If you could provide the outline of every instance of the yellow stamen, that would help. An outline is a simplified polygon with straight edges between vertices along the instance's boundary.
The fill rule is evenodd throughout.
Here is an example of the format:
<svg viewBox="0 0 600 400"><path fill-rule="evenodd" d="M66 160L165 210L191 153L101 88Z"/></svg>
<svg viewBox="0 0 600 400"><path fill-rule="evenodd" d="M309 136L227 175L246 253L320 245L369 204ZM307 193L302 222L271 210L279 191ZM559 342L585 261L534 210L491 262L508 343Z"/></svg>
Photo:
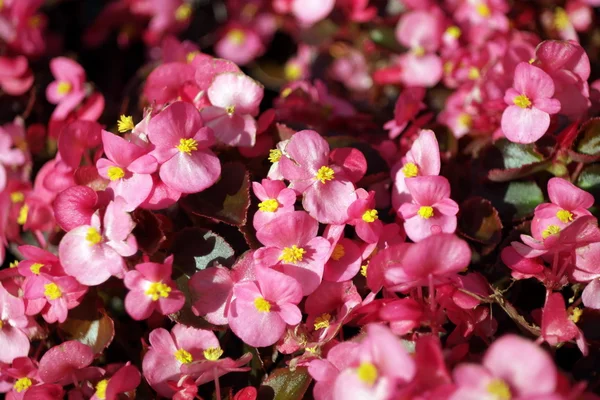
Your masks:
<svg viewBox="0 0 600 400"><path fill-rule="evenodd" d="M487 4L483 3L479 3L476 7L476 10L477 12L481 17L488 18L491 16L491 10Z"/></svg>
<svg viewBox="0 0 600 400"><path fill-rule="evenodd" d="M71 83L64 81L62 81L58 83L57 92L62 95L68 94L72 89L72 87Z"/></svg>
<svg viewBox="0 0 600 400"><path fill-rule="evenodd" d="M418 174L419 170L418 166L415 163L409 162L403 166L402 171L403 173L406 178L416 177Z"/></svg>
<svg viewBox="0 0 600 400"><path fill-rule="evenodd" d="M447 34L455 39L458 39L461 35L462 34L461 29L457 26L454 25L447 28L446 31Z"/></svg>
<svg viewBox="0 0 600 400"><path fill-rule="evenodd" d="M443 65L443 70L446 75L450 74L452 71L454 67L454 63L450 61L446 61Z"/></svg>
<svg viewBox="0 0 600 400"><path fill-rule="evenodd" d="M206 359L211 361L215 361L219 359L222 355L223 354L223 350L219 347L212 347L205 350L204 350L203 354Z"/></svg>
<svg viewBox="0 0 600 400"><path fill-rule="evenodd" d="M531 58L528 62L529 64L533 64L535 62L535 58Z"/></svg>
<svg viewBox="0 0 600 400"><path fill-rule="evenodd" d="M58 286L54 283L48 283L50 284L45 284L44 287L45 289L44 294L47 298L51 300L55 300L61 297L62 297L62 292Z"/></svg>
<svg viewBox="0 0 600 400"><path fill-rule="evenodd" d="M366 264L365 264L361 266L361 270L360 272L362 276L367 277L368 268L369 264L369 261L367 261Z"/></svg>
<svg viewBox="0 0 600 400"><path fill-rule="evenodd" d="M511 400L512 396L509 386L501 379L493 379L487 386L487 390L489 394L495 395L497 400Z"/></svg>
<svg viewBox="0 0 600 400"><path fill-rule="evenodd" d="M279 259L287 263L295 264L303 260L303 256L306 251L302 248L301 248L294 245L290 247L285 247L282 251L282 253Z"/></svg>
<svg viewBox="0 0 600 400"><path fill-rule="evenodd" d="M569 318L572 322L577 323L579 322L580 318L583 313L582 309L578 307L576 307L571 310L570 309L570 313Z"/></svg>
<svg viewBox="0 0 600 400"><path fill-rule="evenodd" d="M481 75L479 69L475 67L471 67L469 70L468 74L468 78L471 80L475 80L479 79Z"/></svg>
<svg viewBox="0 0 600 400"><path fill-rule="evenodd" d="M243 30L239 29L232 29L227 35L227 39L233 43L234 44L239 46L243 44L244 43L246 39L246 35Z"/></svg>
<svg viewBox="0 0 600 400"><path fill-rule="evenodd" d="M569 17L567 13L563 8L559 7L557 7L554 12L554 17L553 22L554 28L560 31L561 31L567 28L570 24L570 22Z"/></svg>
<svg viewBox="0 0 600 400"><path fill-rule="evenodd" d="M255 308L260 312L270 312L271 308L271 303L267 300L262 297L257 297L254 301Z"/></svg>
<svg viewBox="0 0 600 400"><path fill-rule="evenodd" d="M234 114L235 110L235 105L231 105L226 107L225 108L226 113L230 116Z"/></svg>
<svg viewBox="0 0 600 400"><path fill-rule="evenodd" d="M180 152L185 153L190 156L193 150L194 151L198 150L197 143L197 141L191 138L187 139L181 138L179 143L176 147Z"/></svg>
<svg viewBox="0 0 600 400"><path fill-rule="evenodd" d="M519 107L523 108L527 108L531 106L532 105L531 101L526 95L522 94L517 96L513 99L513 103Z"/></svg>
<svg viewBox="0 0 600 400"><path fill-rule="evenodd" d="M290 89L289 87L285 89L281 92L281 97L284 98L288 97L292 92L293 91L291 87Z"/></svg>
<svg viewBox="0 0 600 400"><path fill-rule="evenodd" d="M99 399L104 400L106 397L106 391L108 383L108 379L103 379L96 384L96 395Z"/></svg>
<svg viewBox="0 0 600 400"><path fill-rule="evenodd" d="M17 379L17 380L14 384L14 389L19 393L20 393L26 390L30 387L32 386L32 382L30 378L26 377L24 377Z"/></svg>
<svg viewBox="0 0 600 400"><path fill-rule="evenodd" d="M275 212L279 208L279 204L277 200L275 199L268 199L258 204L259 210L263 212Z"/></svg>
<svg viewBox="0 0 600 400"><path fill-rule="evenodd" d="M86 241L87 241L89 245L95 245L101 242L102 241L102 237L99 232L95 228L91 227L87 229L86 237Z"/></svg>
<svg viewBox="0 0 600 400"><path fill-rule="evenodd" d="M281 159L282 153L279 149L271 149L269 153L269 157L268 158L271 163L273 163L277 162Z"/></svg>
<svg viewBox="0 0 600 400"><path fill-rule="evenodd" d="M425 219L429 219L430 218L434 215L434 211L432 207L430 206L421 206L418 211L418 215L421 217Z"/></svg>
<svg viewBox="0 0 600 400"><path fill-rule="evenodd" d="M424 48L420 46L419 46L412 48L412 52L414 55L419 57L424 55L426 52Z"/></svg>
<svg viewBox="0 0 600 400"><path fill-rule="evenodd" d="M181 363L184 364L188 364L192 362L193 360L193 356L187 351L183 349L178 349L174 354L175 358Z"/></svg>
<svg viewBox="0 0 600 400"><path fill-rule="evenodd" d="M321 181L321 183L325 184L326 182L334 179L334 172L331 168L326 166L322 166L317 172L316 176L315 174L315 179Z"/></svg>
<svg viewBox="0 0 600 400"><path fill-rule="evenodd" d="M345 250L344 246L340 244L336 244L332 253L331 258L336 261L340 260L345 254Z"/></svg>
<svg viewBox="0 0 600 400"><path fill-rule="evenodd" d="M121 115L120 118L117 123L117 128L119 132L123 133L134 129L135 126L133 120L132 116Z"/></svg>
<svg viewBox="0 0 600 400"><path fill-rule="evenodd" d="M378 373L377 369L373 363L365 361L360 364L357 370L358 378L364 383L371 386L375 383L378 377Z"/></svg>
<svg viewBox="0 0 600 400"><path fill-rule="evenodd" d="M44 265L39 263L35 263L30 266L30 270L33 274L38 275L40 274L40 271L43 266Z"/></svg>
<svg viewBox="0 0 600 400"><path fill-rule="evenodd" d="M191 6L188 4L182 4L177 8L175 12L175 16L176 20L181 22L186 20L190 18L191 15L193 10Z"/></svg>
<svg viewBox="0 0 600 400"><path fill-rule="evenodd" d="M20 262L16 260L14 261L9 264L9 268L17 268L19 266Z"/></svg>
<svg viewBox="0 0 600 400"><path fill-rule="evenodd" d="M284 73L285 77L288 81L294 81L300 78L302 74L302 69L295 63L287 63L284 69Z"/></svg>
<svg viewBox="0 0 600 400"><path fill-rule="evenodd" d="M167 298L171 292L172 288L165 284L161 282L152 282L148 288L145 292L145 294L151 297L153 301L157 301L160 298Z"/></svg>
<svg viewBox="0 0 600 400"><path fill-rule="evenodd" d="M572 222L573 220L573 214L570 212L566 210L560 210L556 213L556 216L561 222L565 223Z"/></svg>
<svg viewBox="0 0 600 400"><path fill-rule="evenodd" d="M123 169L119 167L115 166L112 166L108 168L107 173L108 176L111 181L115 181L121 179L125 176L125 173Z"/></svg>
<svg viewBox="0 0 600 400"><path fill-rule="evenodd" d="M550 236L559 233L561 229L556 225L549 225L542 233L542 238L545 239Z"/></svg>
<svg viewBox="0 0 600 400"><path fill-rule="evenodd" d="M3 326L3 322L1 319L0 321L0 330L1 330Z"/></svg>
<svg viewBox="0 0 600 400"><path fill-rule="evenodd" d="M24 199L24 195L22 192L16 191L17 192L13 192L10 194L11 202L14 203L18 203L23 201Z"/></svg>
<svg viewBox="0 0 600 400"><path fill-rule="evenodd" d="M17 223L20 225L24 225L27 221L29 209L29 206L25 204L20 208L19 213L17 220Z"/></svg>
<svg viewBox="0 0 600 400"><path fill-rule="evenodd" d="M324 329L328 328L330 325L331 315L327 313L325 313L320 316L316 318L314 324L314 328L315 330Z"/></svg>
<svg viewBox="0 0 600 400"><path fill-rule="evenodd" d="M469 114L465 113L461 113L458 118L457 120L459 125L464 128L470 128L472 124L472 118Z"/></svg>
<svg viewBox="0 0 600 400"><path fill-rule="evenodd" d="M198 54L199 56L200 52L198 51L193 51L188 53L187 52L186 59L187 63L191 63Z"/></svg>
<svg viewBox="0 0 600 400"><path fill-rule="evenodd" d="M366 212L362 215L362 219L364 222L371 223L378 219L378 211L374 209L369 209L365 211Z"/></svg>

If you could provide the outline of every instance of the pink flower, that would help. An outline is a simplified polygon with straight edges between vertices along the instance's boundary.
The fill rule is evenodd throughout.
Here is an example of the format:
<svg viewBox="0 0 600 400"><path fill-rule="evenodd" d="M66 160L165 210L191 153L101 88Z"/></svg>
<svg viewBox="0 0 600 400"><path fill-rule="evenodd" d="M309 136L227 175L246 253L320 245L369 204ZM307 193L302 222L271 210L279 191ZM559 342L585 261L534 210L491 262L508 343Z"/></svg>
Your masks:
<svg viewBox="0 0 600 400"><path fill-rule="evenodd" d="M350 400L367 399L388 399L395 398L396 388L398 384L410 382L415 374L416 370L414 361L406 351L398 338L387 328L380 325L372 324L367 326L367 334L361 343L346 342L339 344L331 349L327 356L327 360L314 360L309 365L309 373L317 382L313 393L316 400L327 399L346 399Z"/></svg>
<svg viewBox="0 0 600 400"><path fill-rule="evenodd" d="M531 224L532 235L536 238L540 237L544 238L550 235L558 229L558 231L562 230L574 220L583 215L592 215L587 209L591 207L594 203L594 197L589 193L578 188L571 183L561 178L555 178L548 180L548 193L551 203L545 203L541 204L536 207L534 217Z"/></svg>
<svg viewBox="0 0 600 400"><path fill-rule="evenodd" d="M65 119L69 113L75 109L84 99L86 95L85 88L86 74L82 67L74 61L65 57L58 57L50 60L50 68L53 75L56 80L49 84L46 90L46 96L49 102L53 104L58 104L52 115L52 119Z"/></svg>
<svg viewBox="0 0 600 400"><path fill-rule="evenodd" d="M20 149L14 147L13 138L6 132L0 130L0 191L2 191L6 188L8 177L6 167L17 167L23 165L26 160L24 152Z"/></svg>
<svg viewBox="0 0 600 400"><path fill-rule="evenodd" d="M193 105L183 102L175 102L151 119L148 128L148 136L150 140L156 147L151 153L161 165L159 171L160 179L173 189L183 193L193 193L202 191L213 184L218 178L221 172L221 168L219 160L209 148L215 142L211 129L203 126L203 122L198 112Z"/></svg>
<svg viewBox="0 0 600 400"><path fill-rule="evenodd" d="M348 209L348 224L353 225L359 238L368 243L376 243L379 239L383 228L383 224L378 217L378 212L375 208L375 192L373 191L368 192L361 188L356 190L357 200L350 205Z"/></svg>
<svg viewBox="0 0 600 400"><path fill-rule="evenodd" d="M526 62L521 62L516 66L513 87L507 90L504 97L505 102L509 105L502 114L501 126L505 135L510 141L518 143L533 143L545 134L550 124L550 115L558 113L561 108L561 103L553 97L555 89L552 78L541 69Z"/></svg>
<svg viewBox="0 0 600 400"><path fill-rule="evenodd" d="M405 180L406 185L413 199L412 203L405 203L399 208L400 213L405 220L404 226L407 236L412 240L417 242L433 234L442 232L447 233L453 233L457 225L457 219L456 215L459 210L458 206L450 197L450 186L448 181L445 177L439 176L425 176L419 177L409 178Z"/></svg>
<svg viewBox="0 0 600 400"><path fill-rule="evenodd" d="M40 378L39 378L36 364L30 359L26 357L20 357L14 359L10 367L2 368L2 375L11 378L10 389L6 391L0 389L0 392L5 392L7 400L22 400L29 388L39 382Z"/></svg>
<svg viewBox="0 0 600 400"><path fill-rule="evenodd" d="M131 233L134 227L133 221L130 215L124 210L125 206L124 201L118 197L107 206L101 225L99 211L92 215L91 225L82 225L70 231L64 236L59 245L59 257L66 273L76 278L80 283L90 286L98 285L104 282L112 275L123 277L125 269L125 263L123 258L133 255L137 250L137 243L135 238Z"/></svg>
<svg viewBox="0 0 600 400"><path fill-rule="evenodd" d="M201 114L207 126L213 130L218 141L230 146L253 147L256 141L257 126L254 118L258 113L258 108L263 97L263 86L242 73L225 72L216 76L207 91L207 95L211 105L202 109Z"/></svg>
<svg viewBox="0 0 600 400"><path fill-rule="evenodd" d="M384 129L389 130L389 135L390 139L394 139L399 136L402 131L407 127L408 123L414 120L420 111L426 108L425 104L423 102L426 91L424 87L408 87L399 95L394 108L394 119L388 122L384 125Z"/></svg>
<svg viewBox="0 0 600 400"><path fill-rule="evenodd" d="M30 344L27 334L22 330L27 327L28 321L25 315L25 308L23 300L11 295L0 282L0 347L3 351L0 351L0 362L8 363L12 363L15 358L28 356Z"/></svg>
<svg viewBox="0 0 600 400"><path fill-rule="evenodd" d="M332 282L344 282L352 279L360 270L362 259L361 250L355 242L349 239L343 237L344 224L339 226L330 225L325 230L324 235L329 241L331 245L329 252L329 258L324 268L323 279Z"/></svg>
<svg viewBox="0 0 600 400"><path fill-rule="evenodd" d="M255 347L265 347L276 343L283 335L288 325L294 326L300 323L303 315L297 305L302 300L302 292L300 284L293 278L271 269L260 267L256 269L256 281L238 282L233 289L234 298L231 303L228 316L230 329L246 343Z"/></svg>
<svg viewBox="0 0 600 400"><path fill-rule="evenodd" d="M303 295L307 295L314 291L322 280L324 264L327 260L331 245L327 239L317 236L318 230L318 222L304 211L294 211L277 217L257 231L257 239L266 246L254 252L254 259L258 267L274 267L284 273L296 279L302 287Z"/></svg>
<svg viewBox="0 0 600 400"><path fill-rule="evenodd" d="M483 359L482 365L470 364L461 364L454 371L453 376L458 388L451 396L451 400L495 400L499 398L521 399L542 398L550 400L557 400L563 397L553 396L557 387L557 373L556 368L551 358L547 353L532 342L514 335L506 335L496 341L490 346ZM522 361L515 363L516 358Z"/></svg>
<svg viewBox="0 0 600 400"><path fill-rule="evenodd" d="M175 393L167 381L178 381L183 374L182 367L187 366L196 361L205 360L205 350L212 348L211 352L217 353L220 349L218 341L213 332L177 324L169 332L163 328L154 329L149 336L150 347L144 357L142 364L143 374L148 382L161 396L170 397Z"/></svg>
<svg viewBox="0 0 600 400"><path fill-rule="evenodd" d="M102 131L103 148L108 159L100 158L96 163L99 175L111 181L108 186L112 190L115 197L120 196L126 201L126 211L132 211L145 201L148 197L153 187L153 182L151 174L156 171L158 165L155 158L147 154L145 149L118 136L106 131Z"/></svg>
<svg viewBox="0 0 600 400"><path fill-rule="evenodd" d="M295 133L286 146L284 155L279 159L279 168L285 178L290 181L290 187L303 195L303 207L312 216L322 223L343 224L347 219L347 209L357 198L354 192L354 186L346 171L340 166L330 164L329 145L316 131L305 130Z"/></svg>
<svg viewBox="0 0 600 400"><path fill-rule="evenodd" d="M253 218L253 225L256 231L280 215L294 211L294 205L296 201L296 194L292 189L288 189L282 181L277 180L263 179L261 183L253 182L252 187L255 195L261 201L258 205L258 210Z"/></svg>
<svg viewBox="0 0 600 400"><path fill-rule="evenodd" d="M144 34L144 39L148 44L157 44L165 34L172 33L178 33L187 27L192 16L193 12L192 6L182 0L140 0L132 3L131 10L134 14L138 14L151 17L147 30Z"/></svg>
<svg viewBox="0 0 600 400"><path fill-rule="evenodd" d="M403 160L392 167L391 174L394 180L394 184L392 192L392 204L397 211L403 203L410 202L412 198L406 185L405 179L420 176L426 176L439 175L441 167L439 147L434 131L429 130L421 130L418 136L413 143L410 150L406 154Z"/></svg>
<svg viewBox="0 0 600 400"><path fill-rule="evenodd" d="M232 61L241 66L246 65L264 53L265 47L257 30L251 27L231 22L230 26L226 27L222 36L215 45L215 53L218 57Z"/></svg>
<svg viewBox="0 0 600 400"><path fill-rule="evenodd" d="M16 96L23 94L32 86L34 79L32 72L29 67L27 58L23 56L18 56L13 58L4 56L0 58L0 86L3 91L11 95Z"/></svg>
<svg viewBox="0 0 600 400"><path fill-rule="evenodd" d="M463 240L452 234L443 233L431 236L415 244L403 244L392 246L379 252L370 262L368 275L372 269L382 269L387 282L386 287L394 291L404 291L414 287L443 283L456 279L456 274L468 266L471 258L471 251L468 244Z"/></svg>
<svg viewBox="0 0 600 400"><path fill-rule="evenodd" d="M96 391L90 400L116 400L120 398L119 394L134 391L141 381L141 375L137 368L128 362L128 363L120 368L109 378L105 378L97 382L95 386Z"/></svg>
<svg viewBox="0 0 600 400"><path fill-rule="evenodd" d="M335 0L291 0L291 11L294 17L303 25L312 25L328 16L335 6Z"/></svg>
<svg viewBox="0 0 600 400"><path fill-rule="evenodd" d="M39 279L27 279L24 286L24 298L29 300L27 314L34 315L40 312L47 323L62 322L67 319L68 310L77 307L88 288L78 283L76 279L70 276L65 276L55 277L48 275L42 274Z"/></svg>
<svg viewBox="0 0 600 400"><path fill-rule="evenodd" d="M99 199L97 192L87 186L72 186L60 192L56 197L53 203L53 210L57 223L63 230L68 231L82 225L89 225L96 210L98 205Z"/></svg>
<svg viewBox="0 0 600 400"><path fill-rule="evenodd" d="M90 347L78 341L72 340L50 348L41 358L39 364L39 376L43 383L57 383L63 385L75 383L79 380L83 379L90 380L99 378L104 372L101 368L88 366L94 361L94 353Z"/></svg>
<svg viewBox="0 0 600 400"><path fill-rule="evenodd" d="M541 325L542 333L542 339L552 346L575 339L577 344L584 356L587 355L588 349L583 333L576 325L583 311L578 308L571 309L568 315L563 297L560 293L553 293L548 296L542 312L542 321Z"/></svg>
<svg viewBox="0 0 600 400"><path fill-rule="evenodd" d="M154 310L163 315L171 314L180 310L183 306L185 302L185 298L182 292L178 290L176 284L171 278L173 257L169 256L163 264L148 262L136 265L135 270L128 271L125 276L124 281L125 286L130 290L125 298L125 307L129 315L136 320L143 320L148 318Z"/></svg>

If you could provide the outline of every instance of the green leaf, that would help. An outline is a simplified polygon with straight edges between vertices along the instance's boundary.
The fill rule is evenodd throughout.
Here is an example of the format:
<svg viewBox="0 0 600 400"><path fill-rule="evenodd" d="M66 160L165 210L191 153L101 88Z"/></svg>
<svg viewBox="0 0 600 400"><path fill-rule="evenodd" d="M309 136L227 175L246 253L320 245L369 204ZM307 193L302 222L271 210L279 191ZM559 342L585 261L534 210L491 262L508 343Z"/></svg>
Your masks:
<svg viewBox="0 0 600 400"><path fill-rule="evenodd" d="M303 399L312 380L306 367L298 367L293 371L288 368L280 368L273 371L263 382L259 389L258 400L264 400L270 399L275 400L299 400Z"/></svg>
<svg viewBox="0 0 600 400"><path fill-rule="evenodd" d="M582 189L589 191L593 190L597 190L600 185L600 164L593 164L583 169L578 178L576 184L578 186Z"/></svg>
<svg viewBox="0 0 600 400"><path fill-rule="evenodd" d="M234 250L222 237L211 231L200 228L185 228L176 235L172 250L174 257L174 263L186 273L191 276L197 270L203 270L208 267L217 264L229 267L234 263Z"/></svg>
<svg viewBox="0 0 600 400"><path fill-rule="evenodd" d="M504 167L507 169L520 168L527 165L542 161L544 157L533 148L533 145L529 144L528 145L515 143L509 141L505 139L500 139L495 144L500 150L502 152L504 163Z"/></svg>
<svg viewBox="0 0 600 400"><path fill-rule="evenodd" d="M576 148L578 152L583 154L595 156L600 154L600 118L594 118L586 123L581 129L579 135L579 139L576 144Z"/></svg>
<svg viewBox="0 0 600 400"><path fill-rule="evenodd" d="M517 181L515 182L510 182L504 198L504 202L508 203L516 208L516 217L521 217L532 213L536 206L544 202L544 197L542 191L534 181L521 182Z"/></svg>
<svg viewBox="0 0 600 400"><path fill-rule="evenodd" d="M180 201L183 208L189 213L195 215L209 218L218 222L223 222L230 225L241 226L246 224L248 210L250 203L250 194L249 190L250 184L249 174L244 165L240 162L230 162L222 165L221 177L214 185L199 193L188 195Z"/></svg>

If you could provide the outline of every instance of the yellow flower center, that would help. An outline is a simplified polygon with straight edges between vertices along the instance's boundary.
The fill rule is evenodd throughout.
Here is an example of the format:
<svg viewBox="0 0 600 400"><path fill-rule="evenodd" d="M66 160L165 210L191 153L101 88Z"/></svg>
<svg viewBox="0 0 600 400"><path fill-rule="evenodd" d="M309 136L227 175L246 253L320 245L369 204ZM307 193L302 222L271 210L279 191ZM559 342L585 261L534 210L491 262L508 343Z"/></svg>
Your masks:
<svg viewBox="0 0 600 400"><path fill-rule="evenodd" d="M187 351L183 349L178 349L174 354L175 358L181 363L184 364L188 364L192 362L193 360L193 356Z"/></svg>
<svg viewBox="0 0 600 400"><path fill-rule="evenodd" d="M579 307L576 307L571 310L570 311L569 319L573 322L576 323L578 323L583 312Z"/></svg>
<svg viewBox="0 0 600 400"><path fill-rule="evenodd" d="M378 211L374 209L367 209L362 216L362 219L364 222L371 223L378 219Z"/></svg>
<svg viewBox="0 0 600 400"><path fill-rule="evenodd" d="M287 263L295 264L303 260L303 256L305 253L304 249L294 245L290 247L285 247L282 251L282 253L279 259Z"/></svg>
<svg viewBox="0 0 600 400"><path fill-rule="evenodd" d="M19 213L17 220L17 223L20 225L24 225L26 222L28 217L29 207L29 206L25 204L20 208Z"/></svg>
<svg viewBox="0 0 600 400"><path fill-rule="evenodd" d="M17 260L14 261L9 264L9 268L17 268L19 266L20 262Z"/></svg>
<svg viewBox="0 0 600 400"><path fill-rule="evenodd" d="M0 331L2 329L3 325L4 324L2 320L0 320Z"/></svg>
<svg viewBox="0 0 600 400"><path fill-rule="evenodd" d="M446 31L447 34L455 39L458 39L461 35L462 34L461 29L457 26L454 25L447 28Z"/></svg>
<svg viewBox="0 0 600 400"><path fill-rule="evenodd" d="M561 31L567 28L570 24L569 17L565 10L561 7L557 7L555 10L554 14L554 18L553 22L555 29Z"/></svg>
<svg viewBox="0 0 600 400"><path fill-rule="evenodd" d="M369 264L369 261L367 261L366 264L365 264L361 266L361 270L360 272L362 276L367 277L368 268Z"/></svg>
<svg viewBox="0 0 600 400"><path fill-rule="evenodd" d="M558 234L560 231L561 230L559 226L555 225L549 225L542 233L542 238L545 239L550 236L556 234Z"/></svg>
<svg viewBox="0 0 600 400"><path fill-rule="evenodd" d="M51 300L55 300L61 297L62 297L62 292L58 286L54 283L48 283L50 284L45 284L44 287L45 289L44 294L47 298Z"/></svg>
<svg viewBox="0 0 600 400"><path fill-rule="evenodd" d="M57 88L58 93L62 95L68 94L72 89L72 87L71 83L64 81L60 81Z"/></svg>
<svg viewBox="0 0 600 400"><path fill-rule="evenodd" d="M120 118L117 123L117 128L119 132L123 133L131 130L135 127L132 116L121 115Z"/></svg>
<svg viewBox="0 0 600 400"><path fill-rule="evenodd" d="M17 192L13 192L10 194L11 202L14 203L18 203L23 201L24 199L24 195L22 192L16 191Z"/></svg>
<svg viewBox="0 0 600 400"><path fill-rule="evenodd" d="M30 266L30 270L33 274L38 275L40 274L40 271L43 266L44 265L39 263L35 263Z"/></svg>
<svg viewBox="0 0 600 400"><path fill-rule="evenodd" d="M86 237L86 241L87 241L89 245L95 245L101 242L102 241L102 237L98 231L98 230L92 227L91 227L87 229Z"/></svg>
<svg viewBox="0 0 600 400"><path fill-rule="evenodd" d="M103 379L96 384L96 395L99 399L104 400L106 397L106 391L108 383L108 379Z"/></svg>
<svg viewBox="0 0 600 400"><path fill-rule="evenodd" d="M254 301L255 308L260 312L270 312L271 308L271 303L267 300L262 297L257 297Z"/></svg>
<svg viewBox="0 0 600 400"><path fill-rule="evenodd" d="M258 204L259 210L263 212L275 212L279 208L279 204L277 200L275 199L268 199Z"/></svg>
<svg viewBox="0 0 600 400"><path fill-rule="evenodd" d="M17 380L14 384L14 388L18 393L22 392L26 390L30 387L32 386L32 382L30 378L26 377L22 377Z"/></svg>
<svg viewBox="0 0 600 400"><path fill-rule="evenodd" d="M470 128L472 124L472 116L466 113L461 113L458 118L458 123L461 127L466 128Z"/></svg>
<svg viewBox="0 0 600 400"><path fill-rule="evenodd" d="M483 3L479 3L476 7L476 10L479 15L485 18L489 18L491 15L491 10L487 4Z"/></svg>
<svg viewBox="0 0 600 400"><path fill-rule="evenodd" d="M531 101L526 95L522 94L517 96L513 99L513 103L519 107L523 108L527 108L531 106L532 105Z"/></svg>
<svg viewBox="0 0 600 400"><path fill-rule="evenodd" d="M232 29L227 35L228 40L232 42L235 45L241 45L245 42L246 38L246 35L243 30L239 29Z"/></svg>
<svg viewBox="0 0 600 400"><path fill-rule="evenodd" d="M405 177L408 178L415 177L418 175L419 169L417 165L411 162L410 162L408 163L407 163L403 166L402 171Z"/></svg>
<svg viewBox="0 0 600 400"><path fill-rule="evenodd" d="M328 328L330 325L331 315L327 313L325 313L320 316L316 318L314 324L314 328L315 330L324 329Z"/></svg>
<svg viewBox="0 0 600 400"><path fill-rule="evenodd" d="M421 206L418 211L418 215L421 217L425 219L429 219L430 218L434 215L434 211L432 207L430 206Z"/></svg>
<svg viewBox="0 0 600 400"><path fill-rule="evenodd" d="M269 157L268 158L271 163L273 163L277 162L281 159L282 153L279 149L271 149L269 153Z"/></svg>
<svg viewBox="0 0 600 400"><path fill-rule="evenodd" d="M191 63L193 61L196 56L200 54L201 53L197 51L194 51L187 53L186 58L187 63Z"/></svg>
<svg viewBox="0 0 600 400"><path fill-rule="evenodd" d="M566 210L559 210L556 214L556 216L561 222L566 223L573 221L573 214L570 212Z"/></svg>
<svg viewBox="0 0 600 400"><path fill-rule="evenodd" d="M345 250L344 246L340 244L336 244L332 253L331 258L336 261L340 260L345 254Z"/></svg>
<svg viewBox="0 0 600 400"><path fill-rule="evenodd" d="M197 143L197 141L191 138L187 139L181 138L179 143L176 147L180 152L185 153L190 156L193 150L194 151L198 150Z"/></svg>
<svg viewBox="0 0 600 400"><path fill-rule="evenodd" d="M294 81L300 78L302 73L302 71L300 67L295 63L287 63L284 69L285 78L289 81Z"/></svg>
<svg viewBox="0 0 600 400"><path fill-rule="evenodd" d="M375 383L378 377L378 373L377 369L373 363L365 361L360 364L357 370L358 378L364 383L371 386Z"/></svg>
<svg viewBox="0 0 600 400"><path fill-rule="evenodd" d="M148 288L145 292L145 294L151 297L153 301L157 301L160 298L167 298L171 292L172 288L165 284L161 282L152 282Z"/></svg>
<svg viewBox="0 0 600 400"><path fill-rule="evenodd" d="M225 108L226 113L230 116L234 114L235 110L235 105L231 105L226 107Z"/></svg>
<svg viewBox="0 0 600 400"><path fill-rule="evenodd" d="M192 7L188 4L182 4L177 8L175 12L175 16L176 20L181 22L186 20L189 19L192 13Z"/></svg>
<svg viewBox="0 0 600 400"><path fill-rule="evenodd" d="M107 173L108 176L111 181L115 181L121 179L125 176L125 173L123 169L119 167L115 166L112 166L108 168Z"/></svg>
<svg viewBox="0 0 600 400"><path fill-rule="evenodd" d="M512 396L509 386L501 379L493 379L487 386L487 391L492 395L496 396L496 400L511 400Z"/></svg>
<svg viewBox="0 0 600 400"><path fill-rule="evenodd" d="M426 52L424 48L420 46L418 46L413 48L412 47L412 52L415 56L419 57L423 56Z"/></svg>
<svg viewBox="0 0 600 400"><path fill-rule="evenodd" d="M292 92L293 91L291 87L290 89L289 87L285 89L280 94L282 98L285 98L289 96Z"/></svg>
<svg viewBox="0 0 600 400"><path fill-rule="evenodd" d="M326 182L334 179L334 172L332 168L325 166L321 166L323 167L320 167L315 176L315 179L321 181L321 183L325 184Z"/></svg>
<svg viewBox="0 0 600 400"><path fill-rule="evenodd" d="M212 347L205 350L204 350L203 354L206 359L211 361L215 361L219 359L222 355L223 354L223 350L219 347Z"/></svg>
<svg viewBox="0 0 600 400"><path fill-rule="evenodd" d="M471 67L469 70L468 74L468 78L471 80L476 80L480 78L480 71L479 69L475 67Z"/></svg>

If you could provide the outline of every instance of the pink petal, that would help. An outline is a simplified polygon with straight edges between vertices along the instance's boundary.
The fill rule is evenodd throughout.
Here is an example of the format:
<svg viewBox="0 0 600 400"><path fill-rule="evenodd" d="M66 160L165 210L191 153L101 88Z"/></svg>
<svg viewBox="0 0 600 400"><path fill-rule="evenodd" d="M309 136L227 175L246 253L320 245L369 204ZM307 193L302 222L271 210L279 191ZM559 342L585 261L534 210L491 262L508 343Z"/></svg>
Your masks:
<svg viewBox="0 0 600 400"><path fill-rule="evenodd" d="M506 108L502 115L501 124L503 132L507 139L513 142L526 144L535 142L545 134L550 124L550 118L549 114L535 108L524 109L515 105L513 105Z"/></svg>
<svg viewBox="0 0 600 400"><path fill-rule="evenodd" d="M586 286L582 293L583 304L587 307L595 309L600 309L600 279L594 279Z"/></svg>
<svg viewBox="0 0 600 400"><path fill-rule="evenodd" d="M92 363L94 356L92 349L88 346L74 340L68 341L53 347L46 352L41 358L38 372L40 377L43 382L50 383L58 382L66 378L69 379L74 371L87 367Z"/></svg>
<svg viewBox="0 0 600 400"><path fill-rule="evenodd" d="M347 209L356 199L355 188L350 181L334 179L325 183L317 181L305 191L302 204L304 208L312 216L322 223L331 224L343 224L348 220Z"/></svg>
<svg viewBox="0 0 600 400"><path fill-rule="evenodd" d="M207 91L208 98L214 106L225 108L235 106L235 113L244 114L257 115L259 106L263 96L263 87L257 82L242 73L236 73L226 72L216 76Z"/></svg>
<svg viewBox="0 0 600 400"><path fill-rule="evenodd" d="M551 98L554 94L554 84L552 78L545 72L542 69L530 64L527 62L521 62L516 67L514 75L514 87L520 94L524 94L529 98L533 100L540 98Z"/></svg>
<svg viewBox="0 0 600 400"><path fill-rule="evenodd" d="M221 167L219 159L209 150L196 150L190 155L179 151L174 157L169 160L160 167L159 175L163 182L173 189L183 193L193 193L200 192L209 187L216 182L221 173Z"/></svg>
<svg viewBox="0 0 600 400"><path fill-rule="evenodd" d="M203 126L202 119L198 111L192 104L179 101L173 103L157 115L151 119L148 128L148 136L151 142L156 146L160 148L173 148L177 146L182 138L193 138Z"/></svg>
<svg viewBox="0 0 600 400"><path fill-rule="evenodd" d="M283 215L276 218L272 221L261 228L256 234L259 241L266 246L273 246L281 249L295 245L299 247L307 243L317 235L318 227L318 222L304 211L294 211Z"/></svg>
<svg viewBox="0 0 600 400"><path fill-rule="evenodd" d="M563 208L563 209L572 211L580 208L589 209L594 203L594 197L589 193L581 189L564 179L553 177L548 182L548 194L551 201L555 204Z"/></svg>
<svg viewBox="0 0 600 400"><path fill-rule="evenodd" d="M407 156L407 160L414 163L418 166L420 175L438 175L441 167L440 155L438 142L434 132L430 130L421 130L418 137L414 142Z"/></svg>
<svg viewBox="0 0 600 400"><path fill-rule="evenodd" d="M421 206L432 206L446 198L450 197L450 185L447 179L442 176L423 176L404 179L409 191L413 197L415 203Z"/></svg>
<svg viewBox="0 0 600 400"><path fill-rule="evenodd" d="M320 167L328 165L329 149L329 144L317 132L310 130L304 130L296 133L292 137L285 148L285 152L291 157L282 157L279 162L280 169L284 177L289 180L313 178Z"/></svg>

